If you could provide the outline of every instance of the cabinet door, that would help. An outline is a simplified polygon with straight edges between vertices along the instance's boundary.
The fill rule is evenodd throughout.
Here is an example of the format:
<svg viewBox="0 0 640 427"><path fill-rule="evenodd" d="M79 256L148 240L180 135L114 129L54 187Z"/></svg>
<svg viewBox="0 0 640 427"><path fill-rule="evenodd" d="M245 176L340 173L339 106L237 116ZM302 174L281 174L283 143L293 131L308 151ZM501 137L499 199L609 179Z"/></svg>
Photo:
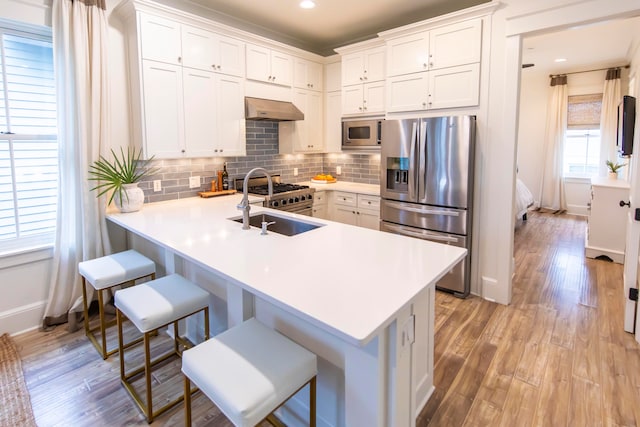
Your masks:
<svg viewBox="0 0 640 427"><path fill-rule="evenodd" d="M463 22L456 24L434 29L430 31L430 45L429 49L430 57L430 69L436 69L473 63L480 62L481 52L481 30L482 21L478 19Z"/></svg>
<svg viewBox="0 0 640 427"><path fill-rule="evenodd" d="M294 104L301 109L305 116L304 121L296 121L291 124L293 126L281 126L281 132L293 132L292 138L293 152L315 152L322 151L323 147L322 116L322 94L308 90L299 89L294 92Z"/></svg>
<svg viewBox="0 0 640 427"><path fill-rule="evenodd" d="M293 82L292 69L293 68L292 61L292 57L284 53L276 51L271 51L271 69L272 83L287 86L291 86Z"/></svg>
<svg viewBox="0 0 640 427"><path fill-rule="evenodd" d="M363 87L362 83L357 85L343 87L342 92L342 114L363 114Z"/></svg>
<svg viewBox="0 0 640 427"><path fill-rule="evenodd" d="M364 55L361 53L354 53L352 54L344 55L341 62L342 72L342 85L346 86L363 83L364 59Z"/></svg>
<svg viewBox="0 0 640 427"><path fill-rule="evenodd" d="M423 71L428 70L429 60L429 32L424 32L390 40L387 44L387 71L388 77Z"/></svg>
<svg viewBox="0 0 640 427"><path fill-rule="evenodd" d="M222 36L218 36L217 42L214 46L216 51L214 56L217 58L216 67L216 72L239 77L244 77L245 73L245 43L232 38Z"/></svg>
<svg viewBox="0 0 640 427"><path fill-rule="evenodd" d="M266 48L257 45L247 44L246 47L246 78L266 82L271 82L270 50Z"/></svg>
<svg viewBox="0 0 640 427"><path fill-rule="evenodd" d="M392 112L412 111L425 110L428 108L428 72L422 72L388 78L386 82L387 92L387 101L386 112Z"/></svg>
<svg viewBox="0 0 640 427"><path fill-rule="evenodd" d="M293 81L294 87L318 91L322 91L322 65L317 63L300 58L294 58L294 77Z"/></svg>
<svg viewBox="0 0 640 427"><path fill-rule="evenodd" d="M357 213L357 225L363 227L375 230L380 230L380 215L379 211L371 210L359 210Z"/></svg>
<svg viewBox="0 0 640 427"><path fill-rule="evenodd" d="M319 206L314 205L312 208L312 216L316 218L327 219L328 219L327 212L327 206L325 205L317 205Z"/></svg>
<svg viewBox="0 0 640 427"><path fill-rule="evenodd" d="M333 92L329 92L325 94L324 112L324 148L325 152L341 152L342 136L342 125L341 121L342 111L342 98L340 90Z"/></svg>
<svg viewBox="0 0 640 427"><path fill-rule="evenodd" d="M184 156L184 121L182 75L182 67L178 65L167 64L153 61L144 60L142 78L144 112L143 117L143 136L146 158L154 155L158 158L175 158Z"/></svg>
<svg viewBox="0 0 640 427"><path fill-rule="evenodd" d="M479 101L479 72L480 68L479 63L437 70L429 71L429 108L435 109L474 106L478 105Z"/></svg>
<svg viewBox="0 0 640 427"><path fill-rule="evenodd" d="M325 65L324 74L324 88L326 92L340 91L342 87L341 64L340 62L333 62Z"/></svg>
<svg viewBox="0 0 640 427"><path fill-rule="evenodd" d="M364 82L375 82L384 80L386 71L385 64L385 47L378 47L380 48L369 49L364 52L364 62L365 66L364 73Z"/></svg>
<svg viewBox="0 0 640 427"><path fill-rule="evenodd" d="M217 128L216 140L217 155L224 156L246 156L246 144L244 98L244 79L234 76L218 75L216 92Z"/></svg>
<svg viewBox="0 0 640 427"><path fill-rule="evenodd" d="M352 225L357 225L357 216L354 208L346 206L340 205L334 205L334 211L333 220L342 223Z"/></svg>
<svg viewBox="0 0 640 427"><path fill-rule="evenodd" d="M148 59L171 64L180 64L182 55L181 50L181 24L168 19L140 13L139 18L140 38L141 58Z"/></svg>
<svg viewBox="0 0 640 427"><path fill-rule="evenodd" d="M214 55L215 34L198 28L182 25L182 65L186 67L207 71L214 71L216 60Z"/></svg>
<svg viewBox="0 0 640 427"><path fill-rule="evenodd" d="M376 113L384 113L385 109L385 84L384 80L379 82L363 84L363 109L366 114Z"/></svg>
<svg viewBox="0 0 640 427"><path fill-rule="evenodd" d="M215 79L216 75L212 72L208 72L187 68L183 68L184 111L185 145L187 157L210 157L214 155L214 145L216 141L216 101L217 97Z"/></svg>

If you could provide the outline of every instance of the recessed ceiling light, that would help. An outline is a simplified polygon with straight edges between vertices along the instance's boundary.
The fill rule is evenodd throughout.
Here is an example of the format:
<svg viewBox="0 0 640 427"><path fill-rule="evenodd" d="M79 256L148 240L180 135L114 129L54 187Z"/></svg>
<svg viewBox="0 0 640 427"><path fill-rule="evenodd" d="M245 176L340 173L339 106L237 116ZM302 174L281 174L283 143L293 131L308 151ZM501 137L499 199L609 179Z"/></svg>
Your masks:
<svg viewBox="0 0 640 427"><path fill-rule="evenodd" d="M302 8L307 9L311 9L315 7L316 5L314 1L312 0L302 0L299 5Z"/></svg>
<svg viewBox="0 0 640 427"><path fill-rule="evenodd" d="M565 62L568 60L565 58L558 58L553 61L557 63L563 62Z"/></svg>

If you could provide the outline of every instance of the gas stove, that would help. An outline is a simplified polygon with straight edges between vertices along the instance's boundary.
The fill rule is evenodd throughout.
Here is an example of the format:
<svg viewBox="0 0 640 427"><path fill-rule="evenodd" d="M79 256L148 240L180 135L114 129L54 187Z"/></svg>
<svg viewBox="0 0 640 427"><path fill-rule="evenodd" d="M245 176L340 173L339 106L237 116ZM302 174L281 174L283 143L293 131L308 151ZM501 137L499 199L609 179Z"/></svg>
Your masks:
<svg viewBox="0 0 640 427"><path fill-rule="evenodd" d="M265 199L264 206L275 209L311 216L312 212L313 197L315 189L303 185L280 183L280 175L272 175L273 189L273 196ZM248 183L248 193L255 195L268 196L268 181L267 177L251 177ZM239 191L242 191L244 180L241 178L234 181L235 188Z"/></svg>

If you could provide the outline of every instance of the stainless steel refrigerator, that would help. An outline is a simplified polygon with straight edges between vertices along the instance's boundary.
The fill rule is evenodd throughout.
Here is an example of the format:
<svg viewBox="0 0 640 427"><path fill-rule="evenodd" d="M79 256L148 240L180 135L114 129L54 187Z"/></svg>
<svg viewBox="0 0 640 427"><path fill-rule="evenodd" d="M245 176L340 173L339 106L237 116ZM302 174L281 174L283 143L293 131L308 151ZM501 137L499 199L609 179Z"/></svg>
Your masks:
<svg viewBox="0 0 640 427"><path fill-rule="evenodd" d="M470 290L470 255L472 235L472 213L476 116L451 116L446 117L382 121L381 148L381 230L466 248L468 252L466 257L449 273L438 282L436 287L460 297L466 297Z"/></svg>

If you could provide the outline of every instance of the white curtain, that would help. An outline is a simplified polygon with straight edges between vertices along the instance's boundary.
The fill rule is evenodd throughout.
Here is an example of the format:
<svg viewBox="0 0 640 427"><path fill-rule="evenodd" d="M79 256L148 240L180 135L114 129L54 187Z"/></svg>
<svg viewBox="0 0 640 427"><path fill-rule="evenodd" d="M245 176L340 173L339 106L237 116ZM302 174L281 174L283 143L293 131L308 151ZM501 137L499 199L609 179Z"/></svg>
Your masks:
<svg viewBox="0 0 640 427"><path fill-rule="evenodd" d="M88 180L88 167L99 155L108 153L109 113L107 47L107 19L103 0L53 0L52 10L54 57L57 96L59 157L59 182L56 239L52 266L48 301L45 311L43 326L47 326L68 321L70 330L75 330L82 310L82 297L81 282L77 266L79 262L97 257L111 252L104 215L105 199L97 200Z"/></svg>
<svg viewBox="0 0 640 427"><path fill-rule="evenodd" d="M563 176L563 157L565 133L567 126L568 97L567 88L567 76L553 76L551 80L551 92L548 105L544 146L544 159L540 197L540 208L556 212L563 212L567 209Z"/></svg>
<svg viewBox="0 0 640 427"><path fill-rule="evenodd" d="M599 172L600 176L606 176L608 172L605 161L610 160L616 164L618 158L616 142L617 128L617 108L621 98L621 79L620 81L621 69L608 69L604 85L600 123L601 138L600 167Z"/></svg>

